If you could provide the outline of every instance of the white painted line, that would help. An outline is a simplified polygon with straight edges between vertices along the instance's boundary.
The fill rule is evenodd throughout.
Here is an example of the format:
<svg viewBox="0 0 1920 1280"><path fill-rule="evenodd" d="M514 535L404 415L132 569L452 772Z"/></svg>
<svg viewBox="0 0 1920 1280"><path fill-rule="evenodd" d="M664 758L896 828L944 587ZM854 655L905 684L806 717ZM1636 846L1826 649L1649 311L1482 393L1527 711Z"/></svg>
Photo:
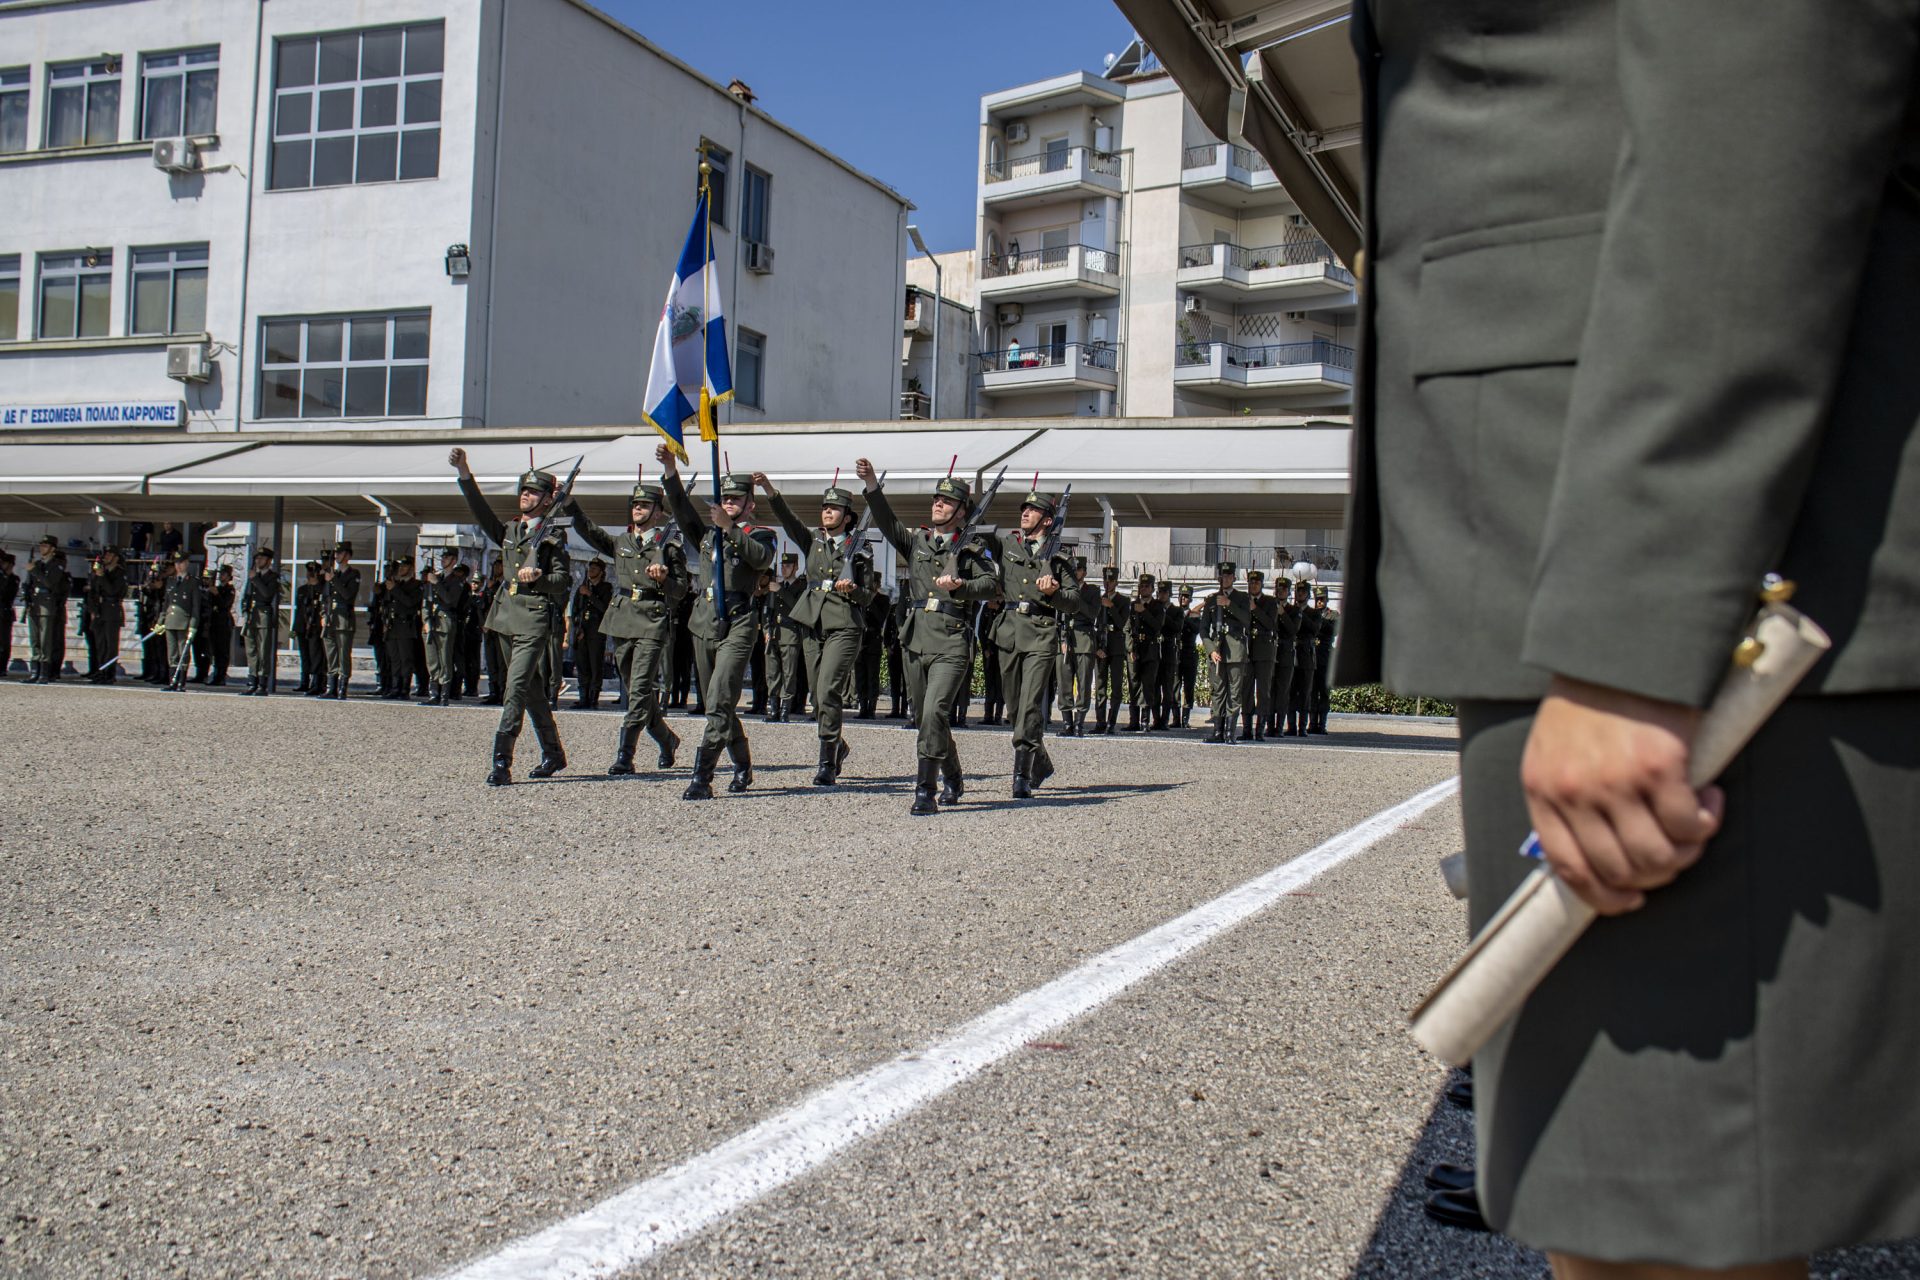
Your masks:
<svg viewBox="0 0 1920 1280"><path fill-rule="evenodd" d="M716 1221L823 1165L841 1151L885 1129L1018 1049L1103 1005L1143 979L1265 909L1285 895L1411 824L1458 790L1457 776L1383 811L1320 846L966 1023L947 1038L824 1089L709 1151L608 1198L584 1212L447 1274L446 1280L518 1280L603 1276L626 1270L694 1235Z"/></svg>

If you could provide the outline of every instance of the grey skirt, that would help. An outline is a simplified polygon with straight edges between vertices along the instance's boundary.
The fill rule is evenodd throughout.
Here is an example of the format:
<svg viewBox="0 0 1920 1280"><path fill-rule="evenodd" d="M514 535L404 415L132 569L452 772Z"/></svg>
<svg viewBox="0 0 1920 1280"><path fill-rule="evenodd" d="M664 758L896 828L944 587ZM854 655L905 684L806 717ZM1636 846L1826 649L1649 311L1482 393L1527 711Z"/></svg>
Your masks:
<svg viewBox="0 0 1920 1280"><path fill-rule="evenodd" d="M1920 1235L1920 693L1793 699L1728 772L1726 825L1703 859L1634 914L1598 921L1474 1064L1480 1195L1489 1222L1527 1245L1594 1258L1717 1267L1764 1262L1844 1245ZM1533 704L1484 702L1461 706L1463 803L1475 930L1530 868L1515 852L1530 826L1517 776Z"/></svg>

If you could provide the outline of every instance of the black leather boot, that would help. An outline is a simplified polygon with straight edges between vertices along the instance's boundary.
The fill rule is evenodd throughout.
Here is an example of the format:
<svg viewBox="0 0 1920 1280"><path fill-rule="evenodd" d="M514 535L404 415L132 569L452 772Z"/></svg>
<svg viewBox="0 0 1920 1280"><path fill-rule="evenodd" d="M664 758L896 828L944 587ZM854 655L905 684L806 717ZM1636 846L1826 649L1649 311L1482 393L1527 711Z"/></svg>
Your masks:
<svg viewBox="0 0 1920 1280"><path fill-rule="evenodd" d="M1031 777L1033 762L1033 748L1016 745L1014 752L1013 777L1011 787L1011 797L1017 799L1027 799L1032 797Z"/></svg>
<svg viewBox="0 0 1920 1280"><path fill-rule="evenodd" d="M326 681L321 677L316 675L309 678L303 689L305 696L312 698L321 698L327 696L328 690Z"/></svg>
<svg viewBox="0 0 1920 1280"><path fill-rule="evenodd" d="M1055 769L1049 753L1044 744L1034 749L1033 760L1030 772L1030 785L1036 789L1053 776Z"/></svg>
<svg viewBox="0 0 1920 1280"><path fill-rule="evenodd" d="M909 813L917 817L937 814L939 810L936 794L936 781L942 762L936 758L919 757L913 803Z"/></svg>
<svg viewBox="0 0 1920 1280"><path fill-rule="evenodd" d="M695 749L692 776L682 798L686 800L706 800L713 798L712 781L719 753L710 751L703 746Z"/></svg>
<svg viewBox="0 0 1920 1280"><path fill-rule="evenodd" d="M1209 737L1205 741L1209 744L1224 744L1226 740L1226 723L1224 717L1214 719Z"/></svg>
<svg viewBox="0 0 1920 1280"><path fill-rule="evenodd" d="M535 720L534 730L541 749L541 760L528 774L529 778L542 779L552 776L565 768L567 762L556 724L550 719L543 724Z"/></svg>
<svg viewBox="0 0 1920 1280"><path fill-rule="evenodd" d="M615 758L606 771L609 776L620 776L631 775L635 772L634 765L634 757L642 726L623 724L618 734Z"/></svg>
<svg viewBox="0 0 1920 1280"><path fill-rule="evenodd" d="M850 748L843 736L838 741L834 763L834 776L836 783L844 768L845 762L850 754Z"/></svg>
<svg viewBox="0 0 1920 1280"><path fill-rule="evenodd" d="M727 792L735 794L746 792L753 780L749 741L743 736L728 744L728 754L733 766L732 775L727 785Z"/></svg>
<svg viewBox="0 0 1920 1280"><path fill-rule="evenodd" d="M505 786L511 783L511 769L516 735L497 732L494 737L493 767L486 780L489 786Z"/></svg>
<svg viewBox="0 0 1920 1280"><path fill-rule="evenodd" d="M940 771L942 782L939 797L939 804L947 806L956 805L965 793L964 779L957 753L957 748L951 746L940 762Z"/></svg>
<svg viewBox="0 0 1920 1280"><path fill-rule="evenodd" d="M659 747L657 766L660 770L669 770L674 767L677 749L681 739L662 723L662 729L666 735L664 740L656 739Z"/></svg>
<svg viewBox="0 0 1920 1280"><path fill-rule="evenodd" d="M838 744L836 740L823 738L819 740L817 769L813 779L814 785L823 787L833 785L837 779L836 757Z"/></svg>
<svg viewBox="0 0 1920 1280"><path fill-rule="evenodd" d="M415 704L422 707L431 707L439 705L439 687L436 683L430 686L430 690L426 698Z"/></svg>

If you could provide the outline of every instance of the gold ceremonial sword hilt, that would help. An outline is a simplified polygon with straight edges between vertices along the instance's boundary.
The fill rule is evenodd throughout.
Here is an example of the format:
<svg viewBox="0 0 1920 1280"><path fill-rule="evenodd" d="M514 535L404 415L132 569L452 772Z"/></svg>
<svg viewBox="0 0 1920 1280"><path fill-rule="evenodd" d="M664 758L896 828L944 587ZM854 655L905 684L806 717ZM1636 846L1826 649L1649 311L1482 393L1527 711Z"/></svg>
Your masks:
<svg viewBox="0 0 1920 1280"><path fill-rule="evenodd" d="M1776 573L1768 573L1763 579L1759 596L1763 603L1771 605L1786 604L1795 594L1796 584ZM1733 652L1732 661L1735 666L1743 669L1752 667L1766 651L1766 645L1755 636L1747 636L1740 641Z"/></svg>

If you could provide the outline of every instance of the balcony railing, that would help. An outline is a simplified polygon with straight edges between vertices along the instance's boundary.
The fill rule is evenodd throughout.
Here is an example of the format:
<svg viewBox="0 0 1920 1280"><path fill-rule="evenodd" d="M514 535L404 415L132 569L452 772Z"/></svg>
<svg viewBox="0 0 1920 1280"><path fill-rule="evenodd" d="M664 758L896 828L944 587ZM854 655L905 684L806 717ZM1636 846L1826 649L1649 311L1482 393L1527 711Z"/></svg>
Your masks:
<svg viewBox="0 0 1920 1280"><path fill-rule="evenodd" d="M1116 251L1084 245L1070 245L1045 248L1037 250L989 255L982 264L982 278L996 279L1069 267L1073 264L1075 253L1079 254L1084 271L1115 275L1119 269L1119 256Z"/></svg>
<svg viewBox="0 0 1920 1280"><path fill-rule="evenodd" d="M1329 544L1296 544L1285 546L1269 543L1236 544L1212 540L1200 541L1177 540L1170 543L1170 563L1183 566L1216 564L1224 560L1232 560L1243 575L1249 568L1261 570L1266 576L1268 587L1296 563L1305 561L1321 571L1339 571L1344 548Z"/></svg>
<svg viewBox="0 0 1920 1280"><path fill-rule="evenodd" d="M899 417L904 420L924 420L930 418L931 403L928 394L922 391L903 390L900 395L900 406Z"/></svg>
<svg viewBox="0 0 1920 1280"><path fill-rule="evenodd" d="M1261 247L1248 247L1222 243L1186 245L1180 248L1180 265L1182 269L1216 266L1243 271L1255 271L1278 267L1324 264L1329 277L1351 286L1355 278L1337 259L1330 247L1317 237L1303 237L1281 245Z"/></svg>
<svg viewBox="0 0 1920 1280"><path fill-rule="evenodd" d="M1120 344L1096 342L1092 343L1054 343L1031 347L1010 347L1005 350L977 353L976 359L983 373L989 373L1070 366L1076 363L1083 368L1117 371L1120 352Z"/></svg>
<svg viewBox="0 0 1920 1280"><path fill-rule="evenodd" d="M1075 168L1077 163L1083 163L1086 173L1119 179L1121 173L1119 156L1085 147L1058 148L988 163L986 167L986 180L990 183L1048 174L1067 174Z"/></svg>
<svg viewBox="0 0 1920 1280"><path fill-rule="evenodd" d="M1248 369L1320 365L1351 371L1355 368L1355 350L1321 338L1306 341L1252 346L1224 343L1182 342L1177 345L1176 362L1177 367L1203 366L1212 363L1215 348L1223 352L1225 365Z"/></svg>
<svg viewBox="0 0 1920 1280"><path fill-rule="evenodd" d="M1242 146L1219 143L1210 143L1186 148L1183 153L1183 170L1204 168L1220 162L1222 147L1227 148L1227 162L1230 168L1236 168L1252 173L1267 172L1270 167L1264 157L1257 152Z"/></svg>

